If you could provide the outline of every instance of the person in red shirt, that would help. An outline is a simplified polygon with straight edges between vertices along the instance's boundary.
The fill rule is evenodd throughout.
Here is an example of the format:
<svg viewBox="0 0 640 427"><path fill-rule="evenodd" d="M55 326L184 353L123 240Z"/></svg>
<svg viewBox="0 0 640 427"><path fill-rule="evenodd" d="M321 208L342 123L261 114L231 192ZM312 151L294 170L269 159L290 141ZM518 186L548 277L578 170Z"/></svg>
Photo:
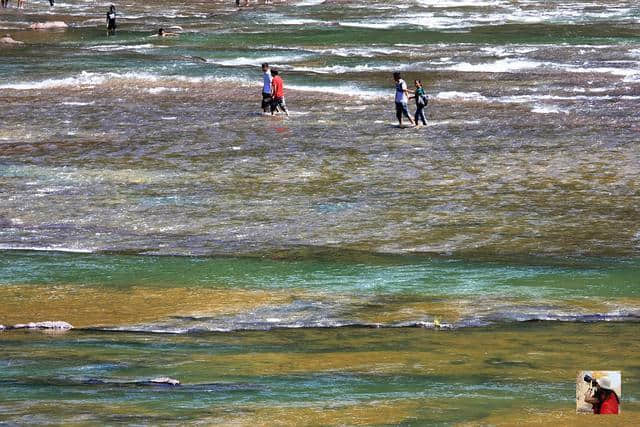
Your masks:
<svg viewBox="0 0 640 427"><path fill-rule="evenodd" d="M597 380L597 390L593 396L585 396L585 401L592 404L594 414L619 414L619 398L616 393L611 387L611 382L609 378L604 377Z"/></svg>
<svg viewBox="0 0 640 427"><path fill-rule="evenodd" d="M271 73L273 78L271 85L272 95L271 112L272 116L278 108L282 111L288 116L289 116L288 110L287 110L284 98L284 88L283 81L279 74L278 70L272 68Z"/></svg>

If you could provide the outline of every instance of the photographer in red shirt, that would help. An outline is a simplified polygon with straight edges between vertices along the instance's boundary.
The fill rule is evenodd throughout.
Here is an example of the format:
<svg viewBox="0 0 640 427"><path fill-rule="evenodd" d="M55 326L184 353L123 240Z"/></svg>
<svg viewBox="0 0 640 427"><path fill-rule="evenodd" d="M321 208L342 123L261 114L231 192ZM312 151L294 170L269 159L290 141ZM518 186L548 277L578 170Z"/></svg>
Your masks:
<svg viewBox="0 0 640 427"><path fill-rule="evenodd" d="M596 381L596 390L592 397L589 392L585 397L585 402L592 404L594 414L619 414L619 398L616 393L611 387L611 382L609 378L603 377Z"/></svg>

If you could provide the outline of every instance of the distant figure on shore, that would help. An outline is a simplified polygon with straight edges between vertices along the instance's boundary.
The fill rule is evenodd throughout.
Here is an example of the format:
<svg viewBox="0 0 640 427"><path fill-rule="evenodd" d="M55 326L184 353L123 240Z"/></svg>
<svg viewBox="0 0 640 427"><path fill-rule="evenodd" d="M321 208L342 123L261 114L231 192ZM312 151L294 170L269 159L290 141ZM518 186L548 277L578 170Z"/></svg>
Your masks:
<svg viewBox="0 0 640 427"><path fill-rule="evenodd" d="M57 29L68 28L68 26L65 22L61 21L52 21L48 22L44 22L31 24L30 28L36 30Z"/></svg>
<svg viewBox="0 0 640 427"><path fill-rule="evenodd" d="M424 111L428 103L428 98L425 92L421 80L414 80L415 87L414 96L411 96L409 99L415 98L416 104L416 111L414 117L416 127L420 127L419 121L422 121L422 123L425 127L427 125L426 118Z"/></svg>
<svg viewBox="0 0 640 427"><path fill-rule="evenodd" d="M17 5L18 9L24 9L25 4L25 0L18 0L18 1Z"/></svg>
<svg viewBox="0 0 640 427"><path fill-rule="evenodd" d="M14 40L10 34L4 34L6 35L1 38L0 39L0 45L22 45L25 43L20 41Z"/></svg>
<svg viewBox="0 0 640 427"><path fill-rule="evenodd" d="M283 81L279 74L278 70L275 69L270 71L273 77L271 82L272 92L271 113L273 116L277 109L279 109L283 112L289 117L289 113L286 107L284 96L284 86Z"/></svg>
<svg viewBox="0 0 640 427"><path fill-rule="evenodd" d="M9 0L0 0L0 7L3 8L7 8L9 5Z"/></svg>
<svg viewBox="0 0 640 427"><path fill-rule="evenodd" d="M261 105L264 113L268 113L272 100L272 76L268 62L262 64L263 78L262 101Z"/></svg>
<svg viewBox="0 0 640 427"><path fill-rule="evenodd" d="M115 35L116 30L117 26L116 21L116 9L114 5L111 5L108 12L107 13L106 17L107 25L107 34L108 36Z"/></svg>
<svg viewBox="0 0 640 427"><path fill-rule="evenodd" d="M409 91L406 82L401 78L401 74L398 72L394 72L393 77L395 82L396 90L395 98L396 112L396 116L400 126L402 126L402 120L404 115L409 121L412 125L416 125L414 121L411 117L409 113L408 106L408 99Z"/></svg>

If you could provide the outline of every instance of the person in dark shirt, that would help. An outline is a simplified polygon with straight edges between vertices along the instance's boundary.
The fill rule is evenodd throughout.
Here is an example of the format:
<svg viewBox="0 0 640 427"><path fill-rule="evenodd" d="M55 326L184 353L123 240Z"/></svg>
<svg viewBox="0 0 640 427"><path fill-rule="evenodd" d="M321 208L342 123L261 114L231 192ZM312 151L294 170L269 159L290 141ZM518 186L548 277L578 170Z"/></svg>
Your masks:
<svg viewBox="0 0 640 427"><path fill-rule="evenodd" d="M416 104L416 111L414 116L414 120L417 128L419 125L419 121L422 121L422 123L425 127L427 125L426 118L424 110L428 103L428 99L422 84L421 80L414 80L415 87L414 96L409 97L409 99L415 98Z"/></svg>
<svg viewBox="0 0 640 427"><path fill-rule="evenodd" d="M116 30L117 25L116 24L116 10L114 5L111 5L108 12L106 16L108 35L114 35Z"/></svg>

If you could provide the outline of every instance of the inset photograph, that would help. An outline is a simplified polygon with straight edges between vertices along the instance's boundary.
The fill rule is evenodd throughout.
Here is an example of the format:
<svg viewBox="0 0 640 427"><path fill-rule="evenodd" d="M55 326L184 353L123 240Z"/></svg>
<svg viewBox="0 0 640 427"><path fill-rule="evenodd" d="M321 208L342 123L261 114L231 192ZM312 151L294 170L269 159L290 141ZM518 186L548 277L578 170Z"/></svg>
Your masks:
<svg viewBox="0 0 640 427"><path fill-rule="evenodd" d="M620 410L621 394L621 371L580 371L577 376L576 385L576 410L578 413L605 414L619 414Z"/></svg>

